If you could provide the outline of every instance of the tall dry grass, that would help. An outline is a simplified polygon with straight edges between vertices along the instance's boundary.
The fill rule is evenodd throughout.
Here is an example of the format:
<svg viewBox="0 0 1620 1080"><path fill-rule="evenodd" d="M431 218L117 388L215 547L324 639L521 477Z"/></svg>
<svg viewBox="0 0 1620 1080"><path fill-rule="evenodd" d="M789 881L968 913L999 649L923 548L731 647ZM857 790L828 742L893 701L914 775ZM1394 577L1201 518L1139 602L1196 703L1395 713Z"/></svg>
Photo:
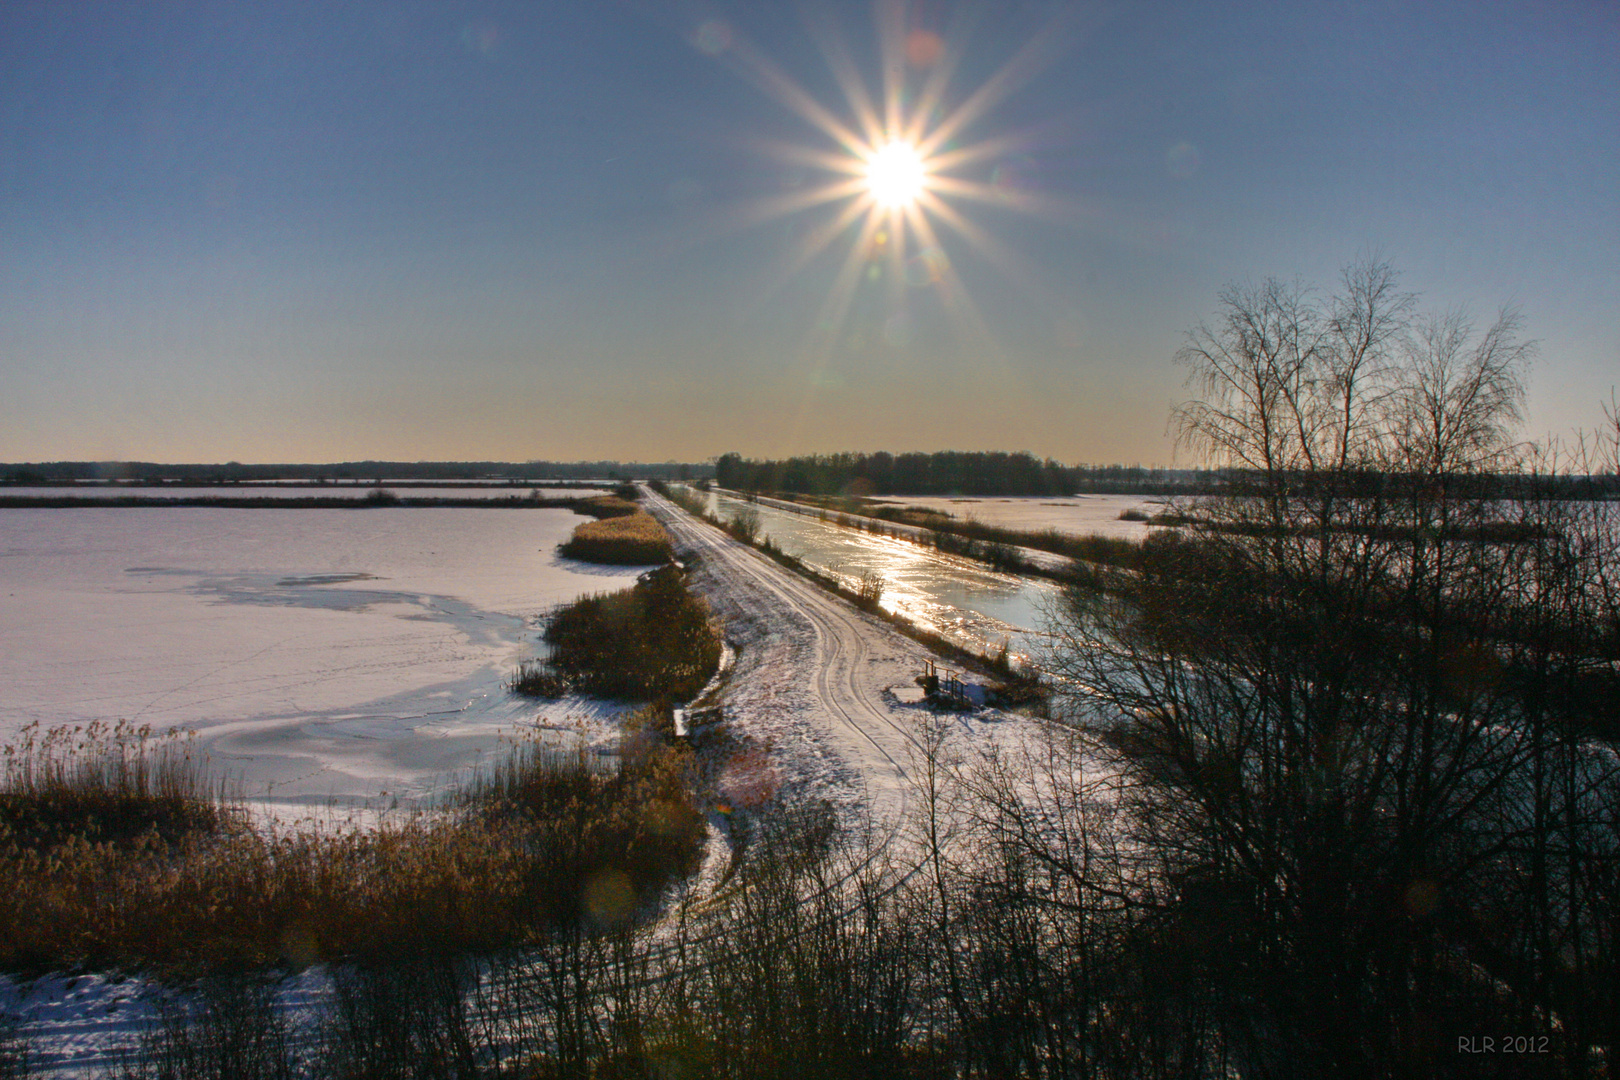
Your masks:
<svg viewBox="0 0 1620 1080"><path fill-rule="evenodd" d="M51 815L52 806L101 805L100 784L119 773L96 747L49 732L10 750L4 801L13 814L0 837L0 969L35 970L82 965L185 971L231 969L276 963L298 967L320 960L452 954L522 944L554 921L592 910L627 918L695 857L703 826L686 790L686 751L643 737L613 770L525 746L453 799L451 807L370 828L255 829L195 764L193 777L210 799L183 816L158 819L166 796L122 794L121 822L155 822L142 831L109 837L96 817ZM166 744L125 745L129 776L161 775Z"/></svg>
<svg viewBox="0 0 1620 1080"><path fill-rule="evenodd" d="M585 523L575 529L570 539L559 547L560 553L567 557L594 562L621 565L649 565L667 563L673 559L672 541L667 532L652 516L638 509L632 513Z"/></svg>
<svg viewBox="0 0 1620 1080"><path fill-rule="evenodd" d="M111 724L101 722L44 729L37 722L24 727L14 742L0 750L0 838L39 843L76 836L90 841L127 841L153 830L166 833L216 829L222 824L226 794L223 781L207 777L193 735L177 730L154 733L151 727L121 721Z"/></svg>

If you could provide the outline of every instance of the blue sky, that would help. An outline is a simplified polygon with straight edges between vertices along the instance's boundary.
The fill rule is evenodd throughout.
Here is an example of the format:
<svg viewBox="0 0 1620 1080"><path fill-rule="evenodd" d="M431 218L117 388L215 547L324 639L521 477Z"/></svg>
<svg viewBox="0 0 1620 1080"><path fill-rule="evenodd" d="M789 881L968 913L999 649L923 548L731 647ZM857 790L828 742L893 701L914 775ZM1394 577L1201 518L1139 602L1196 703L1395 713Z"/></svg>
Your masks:
<svg viewBox="0 0 1620 1080"><path fill-rule="evenodd" d="M837 152L829 136L749 75L758 56L846 124L855 119L828 61L830 39L874 93L884 72L873 5L672 3L20 3L0 13L0 460L701 459L733 449L756 456L839 449L1024 449L1070 461L1171 462L1165 413L1183 391L1171 355L1226 283L1274 275L1332 286L1340 266L1369 249L1391 259L1433 308L1466 303L1486 322L1503 302L1518 305L1541 354L1530 380L1530 435L1594 424L1620 369L1620 12L1612 3L916 3L892 9L902 33L933 32L958 61L939 104L946 115L1002 72L1020 79L947 145L987 149L957 173L998 197L954 200L972 235L940 227L938 273L906 236L909 282L875 254L840 304L838 274L860 231L854 223L800 266L793 259L842 204L765 216L758 207L827 184L831 175L792 151ZM936 67L893 67L913 101Z"/></svg>

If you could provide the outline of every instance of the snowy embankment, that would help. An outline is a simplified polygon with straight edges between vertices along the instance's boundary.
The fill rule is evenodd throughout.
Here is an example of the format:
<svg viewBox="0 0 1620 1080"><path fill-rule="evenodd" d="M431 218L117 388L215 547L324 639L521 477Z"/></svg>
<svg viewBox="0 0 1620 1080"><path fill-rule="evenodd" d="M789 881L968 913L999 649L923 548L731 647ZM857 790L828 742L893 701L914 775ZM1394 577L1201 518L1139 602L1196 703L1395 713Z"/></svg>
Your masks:
<svg viewBox="0 0 1620 1080"><path fill-rule="evenodd" d="M917 729L932 714L915 700L916 679L931 653L889 625L795 575L652 493L645 495L650 509L670 530L682 555L694 558L693 586L710 601L738 655L725 697L726 723L768 749L769 783L789 799L827 798L853 822L867 815L883 835L902 825L918 748ZM987 709L955 716L953 737L967 747L1030 736L1034 722Z"/></svg>

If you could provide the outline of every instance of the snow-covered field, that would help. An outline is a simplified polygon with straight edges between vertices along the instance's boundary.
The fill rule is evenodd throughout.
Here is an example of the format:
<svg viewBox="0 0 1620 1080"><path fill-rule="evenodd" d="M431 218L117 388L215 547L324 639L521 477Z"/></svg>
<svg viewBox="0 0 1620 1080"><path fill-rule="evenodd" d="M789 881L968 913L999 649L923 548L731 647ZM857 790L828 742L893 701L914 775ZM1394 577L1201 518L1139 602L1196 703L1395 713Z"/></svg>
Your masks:
<svg viewBox="0 0 1620 1080"><path fill-rule="evenodd" d="M893 504L921 506L941 510L963 520L971 516L988 525L1021 530L1055 529L1071 534L1093 534L1132 539L1142 539L1150 528L1145 522L1120 520L1120 514L1127 510L1138 510L1150 516L1164 508L1160 497L1127 495L1079 495L1066 497L881 497L874 501Z"/></svg>
<svg viewBox="0 0 1620 1080"><path fill-rule="evenodd" d="M299 485L267 484L190 486L174 485L81 484L73 486L0 486L0 496L36 498L113 499L311 499L366 499L376 490L377 484ZM605 494L607 489L524 487L493 483L451 487L396 485L384 483L381 487L403 498L504 500L529 497L532 490L539 498L574 498Z"/></svg>
<svg viewBox="0 0 1620 1080"><path fill-rule="evenodd" d="M194 729L216 765L241 778L244 794L294 808L423 794L500 747L502 736L540 724L589 727L600 707L576 702L544 706L506 693L502 680L535 648L533 616L557 603L630 583L637 569L597 567L558 558L553 549L582 519L566 509L373 509L365 511L196 508L0 509L0 743L32 721L49 726L104 718Z"/></svg>

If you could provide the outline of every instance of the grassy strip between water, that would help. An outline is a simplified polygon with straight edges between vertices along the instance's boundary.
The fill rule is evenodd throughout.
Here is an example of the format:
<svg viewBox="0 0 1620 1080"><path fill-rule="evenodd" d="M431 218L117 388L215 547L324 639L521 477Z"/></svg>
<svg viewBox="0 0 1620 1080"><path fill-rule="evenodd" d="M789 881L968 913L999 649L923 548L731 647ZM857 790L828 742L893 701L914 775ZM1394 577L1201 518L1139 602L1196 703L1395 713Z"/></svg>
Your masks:
<svg viewBox="0 0 1620 1080"><path fill-rule="evenodd" d="M582 919L606 926L632 921L671 879L692 867L705 828L688 790L689 752L658 737L660 719L649 712L632 718L618 764L608 768L589 755L524 743L457 792L442 806L371 827L315 825L295 829L258 827L206 772L184 736L119 726L31 729L6 751L0 796L0 970L34 971L82 966L134 968L179 973L347 958L373 962L399 957L443 956L522 945Z"/></svg>
<svg viewBox="0 0 1620 1080"><path fill-rule="evenodd" d="M554 698L568 692L641 700L685 701L696 695L718 667L722 644L706 604L686 591L679 568L667 565L646 576L632 588L583 598L553 611L546 617L543 638L551 649L548 660L525 662L509 684L515 692Z"/></svg>

